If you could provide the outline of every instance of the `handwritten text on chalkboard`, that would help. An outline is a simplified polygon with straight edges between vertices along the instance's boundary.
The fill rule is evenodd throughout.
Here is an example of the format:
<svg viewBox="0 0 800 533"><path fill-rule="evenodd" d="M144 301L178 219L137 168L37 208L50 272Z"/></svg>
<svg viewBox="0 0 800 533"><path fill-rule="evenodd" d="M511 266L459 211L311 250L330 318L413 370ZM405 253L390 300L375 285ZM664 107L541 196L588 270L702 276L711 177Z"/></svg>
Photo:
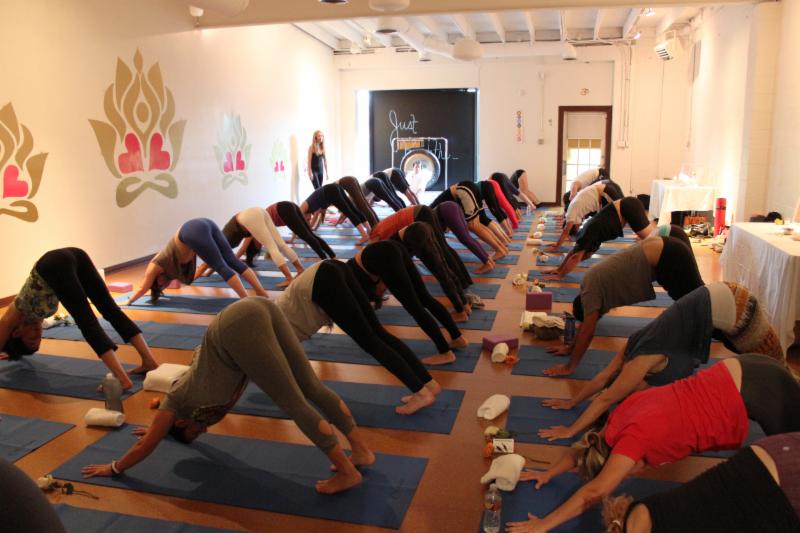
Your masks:
<svg viewBox="0 0 800 533"><path fill-rule="evenodd" d="M400 132L407 132L417 135L417 129L416 129L418 122L414 114L410 114L410 119L402 122L398 119L396 111L393 109L389 111L388 118L393 130L390 135L389 142L390 150L393 145L393 141L400 136Z"/></svg>

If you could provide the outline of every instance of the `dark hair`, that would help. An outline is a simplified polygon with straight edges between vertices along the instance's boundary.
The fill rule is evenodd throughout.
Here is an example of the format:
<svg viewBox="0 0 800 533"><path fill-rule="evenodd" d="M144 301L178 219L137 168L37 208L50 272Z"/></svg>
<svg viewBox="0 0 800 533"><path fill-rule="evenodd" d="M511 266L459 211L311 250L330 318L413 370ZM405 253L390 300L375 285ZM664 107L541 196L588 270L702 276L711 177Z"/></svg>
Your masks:
<svg viewBox="0 0 800 533"><path fill-rule="evenodd" d="M773 222L777 219L783 219L782 215L778 212L770 212L766 215L765 220L765 222Z"/></svg>
<svg viewBox="0 0 800 533"><path fill-rule="evenodd" d="M256 256L261 252L262 246L256 239L252 239L246 250L245 255L245 262L248 266L253 267L253 262Z"/></svg>
<svg viewBox="0 0 800 533"><path fill-rule="evenodd" d="M576 320L583 322L584 320L584 312L581 297L580 295L577 295L573 301L573 314Z"/></svg>
<svg viewBox="0 0 800 533"><path fill-rule="evenodd" d="M504 173L500 172L495 172L491 174L490 179L494 181L498 180L502 181L505 179L510 179Z"/></svg>
<svg viewBox="0 0 800 533"><path fill-rule="evenodd" d="M3 347L2 351L8 354L9 360L19 360L22 356L34 354L36 350L32 350L26 346L20 337L12 337L8 339Z"/></svg>
<svg viewBox="0 0 800 533"><path fill-rule="evenodd" d="M191 444L191 440L186 437L185 432L186 426L182 427L177 425L177 419L171 426L169 431L169 435L173 437L177 441L184 444Z"/></svg>
<svg viewBox="0 0 800 533"><path fill-rule="evenodd" d="M601 179L609 179L608 177L609 175L608 170L602 167L601 167L599 168L598 169L598 178Z"/></svg>
<svg viewBox="0 0 800 533"><path fill-rule="evenodd" d="M569 191L565 193L564 194L562 198L564 205L564 207L565 211L568 207L570 202L570 193Z"/></svg>
<svg viewBox="0 0 800 533"><path fill-rule="evenodd" d="M526 172L524 169L518 169L512 173L510 177L510 179L518 179L522 174Z"/></svg>
<svg viewBox="0 0 800 533"><path fill-rule="evenodd" d="M163 289L159 286L158 275L153 282L150 287L150 303L153 304L157 303L157 302L163 293Z"/></svg>

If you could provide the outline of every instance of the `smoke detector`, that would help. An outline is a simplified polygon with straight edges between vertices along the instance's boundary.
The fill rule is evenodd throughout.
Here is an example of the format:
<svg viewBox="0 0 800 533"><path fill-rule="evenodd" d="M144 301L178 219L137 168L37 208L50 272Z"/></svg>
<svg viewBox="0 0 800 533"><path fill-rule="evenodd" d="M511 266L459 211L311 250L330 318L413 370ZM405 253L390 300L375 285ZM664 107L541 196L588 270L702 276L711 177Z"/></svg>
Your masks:
<svg viewBox="0 0 800 533"><path fill-rule="evenodd" d="M561 54L562 60L568 61L577 60L577 49L571 44L564 41Z"/></svg>
<svg viewBox="0 0 800 533"><path fill-rule="evenodd" d="M382 16L377 18L376 33L383 34L389 34L407 31L409 24L405 18L394 16Z"/></svg>
<svg viewBox="0 0 800 533"><path fill-rule="evenodd" d="M428 51L424 50L420 50L418 53L418 61L421 62L430 62L432 59L431 53Z"/></svg>

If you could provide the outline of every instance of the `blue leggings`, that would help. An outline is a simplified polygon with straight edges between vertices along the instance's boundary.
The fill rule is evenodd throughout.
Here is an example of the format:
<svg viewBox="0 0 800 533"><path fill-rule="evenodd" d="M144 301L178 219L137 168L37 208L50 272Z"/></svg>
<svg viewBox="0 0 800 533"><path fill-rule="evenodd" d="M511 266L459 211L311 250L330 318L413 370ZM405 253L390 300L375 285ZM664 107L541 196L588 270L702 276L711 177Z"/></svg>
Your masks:
<svg viewBox="0 0 800 533"><path fill-rule="evenodd" d="M236 257L233 251L217 225L212 221L206 218L196 218L188 221L181 226L178 235L179 240L190 248L226 281L237 273L241 274L248 269L247 265Z"/></svg>

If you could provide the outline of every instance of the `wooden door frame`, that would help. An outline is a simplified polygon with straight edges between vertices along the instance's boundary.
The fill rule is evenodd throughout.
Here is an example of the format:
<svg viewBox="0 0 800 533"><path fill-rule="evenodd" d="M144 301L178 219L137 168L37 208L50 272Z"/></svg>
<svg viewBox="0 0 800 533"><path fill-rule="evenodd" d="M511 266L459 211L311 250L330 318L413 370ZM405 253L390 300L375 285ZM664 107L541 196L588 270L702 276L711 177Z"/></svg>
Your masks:
<svg viewBox="0 0 800 533"><path fill-rule="evenodd" d="M604 167L610 171L612 136L611 138L612 126L612 106L559 106L558 111L558 133L557 156L557 194L554 206L562 206L563 159L564 125L565 114L571 112L598 112L606 114L606 142L604 163Z"/></svg>

